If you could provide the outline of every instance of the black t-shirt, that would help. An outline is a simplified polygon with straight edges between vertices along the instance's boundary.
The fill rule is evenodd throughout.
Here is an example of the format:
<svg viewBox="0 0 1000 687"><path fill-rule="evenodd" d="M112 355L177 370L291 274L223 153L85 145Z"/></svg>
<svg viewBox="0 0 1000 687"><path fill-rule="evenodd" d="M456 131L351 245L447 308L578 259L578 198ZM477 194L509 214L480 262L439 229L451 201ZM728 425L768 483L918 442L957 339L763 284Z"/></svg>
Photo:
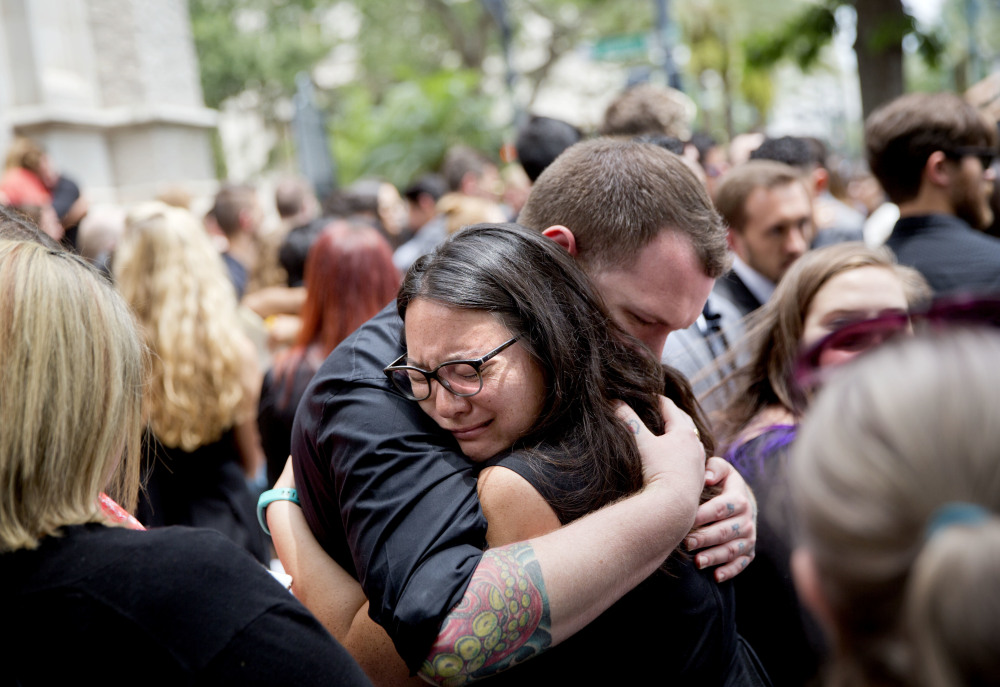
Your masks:
<svg viewBox="0 0 1000 687"><path fill-rule="evenodd" d="M370 616L385 628L411 670L419 667L435 639L444 616L461 599L485 547L486 522L477 497L475 467L461 454L454 438L446 434L414 403L397 394L381 370L403 352L401 342L402 323L392 303L336 348L321 366L303 397L296 415L291 444L297 486L305 517L326 552L359 579L370 602Z"/></svg>
<svg viewBox="0 0 1000 687"><path fill-rule="evenodd" d="M263 380L258 409L257 420L262 446L266 457L268 484L273 485L281 473L290 454L290 440L296 409L308 385L317 369L304 358L293 368L285 371L281 379L275 379L275 368L268 370Z"/></svg>
<svg viewBox="0 0 1000 687"><path fill-rule="evenodd" d="M217 441L201 446L190 452L164 446L147 430L143 445L145 457L143 473L143 488L136 510L136 516L146 528L180 525L211 529L221 533L263 563L269 559L265 537L256 519L255 498L248 487L240 462L240 456L233 429L228 429Z"/></svg>
<svg viewBox="0 0 1000 687"><path fill-rule="evenodd" d="M746 677L749 668L744 660L744 647L736 631L734 591L731 582L716 584L711 571L699 571L688 556L674 555L667 563L577 634L522 667L517 667L492 679L518 685L591 684L747 685L756 683ZM483 465L498 465L512 470L524 478L551 504L563 525L571 518L558 510L559 490L572 491L579 488L539 457L513 452L488 461Z"/></svg>
<svg viewBox="0 0 1000 687"><path fill-rule="evenodd" d="M369 685L362 671L309 612L244 552L214 531L176 527L141 532L93 524L64 528L63 536L45 538L36 550L21 550L0 555L0 602L8 630L4 641L1 684L29 685L116 682L150 685L280 685Z"/></svg>

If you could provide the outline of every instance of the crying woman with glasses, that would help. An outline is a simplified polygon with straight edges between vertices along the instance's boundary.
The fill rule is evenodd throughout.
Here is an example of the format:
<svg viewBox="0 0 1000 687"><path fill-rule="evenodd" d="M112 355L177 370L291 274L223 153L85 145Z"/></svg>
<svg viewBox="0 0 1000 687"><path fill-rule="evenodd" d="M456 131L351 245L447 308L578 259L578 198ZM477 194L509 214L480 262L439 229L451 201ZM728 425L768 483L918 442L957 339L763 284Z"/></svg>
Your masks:
<svg viewBox="0 0 1000 687"><path fill-rule="evenodd" d="M754 565L734 580L738 599L737 625L756 652L776 685L805 684L815 677L826 650L820 629L803 613L792 585L788 561L792 542L784 507L784 485L787 453L816 384L832 370L899 331L910 329L910 313L929 299L930 289L916 270L898 265L890 250L852 242L838 244L808 252L787 270L770 300L751 316L744 340L731 357L743 362L720 385L729 400L712 422L721 439L725 457L734 464L754 490L759 506L759 537Z"/></svg>
<svg viewBox="0 0 1000 687"><path fill-rule="evenodd" d="M464 455L482 465L477 489L488 524L487 543L496 546L542 535L643 488L643 469L634 435L616 413L620 401L629 405L652 432L662 434L665 422L661 394L686 413L670 416L690 426L711 456L715 444L687 382L678 372L660 365L639 342L613 323L585 275L567 252L551 240L516 225L479 225L470 227L415 264L406 275L396 303L404 324L405 354L384 369L397 390L453 435ZM752 653L736 632L731 583L718 584L709 571L698 570L690 556L677 552L654 574L581 632L507 676L513 680L531 679L548 684L610 680L640 684L656 680L682 684L765 685ZM599 657L617 656L611 663Z"/></svg>

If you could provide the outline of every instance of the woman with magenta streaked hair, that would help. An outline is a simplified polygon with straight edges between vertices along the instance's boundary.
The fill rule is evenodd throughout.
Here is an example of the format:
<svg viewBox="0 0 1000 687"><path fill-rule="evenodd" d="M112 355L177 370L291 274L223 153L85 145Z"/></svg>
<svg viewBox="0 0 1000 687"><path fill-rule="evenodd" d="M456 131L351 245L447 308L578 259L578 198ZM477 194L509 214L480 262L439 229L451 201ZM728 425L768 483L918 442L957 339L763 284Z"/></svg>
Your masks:
<svg viewBox="0 0 1000 687"><path fill-rule="evenodd" d="M738 627L757 652L776 686L799 685L814 677L825 648L820 630L802 613L792 585L788 563L791 545L782 499L787 448L795 437L801 417L807 412L809 393L796 382L794 372L800 354L825 336L848 325L883 315L906 315L916 303L930 295L920 275L910 268L899 266L888 248L871 249L860 243L842 243L806 253L789 268L769 301L751 316L742 346L734 354L747 360L722 383L730 400L712 421L721 438L725 457L738 469L753 489L760 509L758 542L754 564L736 579ZM827 351L821 363L830 367L845 362L863 350L852 344Z"/></svg>
<svg viewBox="0 0 1000 687"><path fill-rule="evenodd" d="M945 687L1000 685L1000 517L1000 426L995 419L1000 401L1000 339L992 317L993 329L962 326L900 338L873 351L832 378L818 394L791 453L790 492L799 535L793 561L794 578L804 603L817 617L831 642L828 686Z"/></svg>
<svg viewBox="0 0 1000 687"><path fill-rule="evenodd" d="M267 461L268 484L274 484L289 457L290 436L296 408L306 387L320 365L335 347L394 298L400 282L400 276L392 261L392 249L379 232L368 224L346 220L333 220L319 235L309 251L305 267L306 298L301 314L301 327L294 346L277 356L273 367L264 377L258 413L258 425Z"/></svg>

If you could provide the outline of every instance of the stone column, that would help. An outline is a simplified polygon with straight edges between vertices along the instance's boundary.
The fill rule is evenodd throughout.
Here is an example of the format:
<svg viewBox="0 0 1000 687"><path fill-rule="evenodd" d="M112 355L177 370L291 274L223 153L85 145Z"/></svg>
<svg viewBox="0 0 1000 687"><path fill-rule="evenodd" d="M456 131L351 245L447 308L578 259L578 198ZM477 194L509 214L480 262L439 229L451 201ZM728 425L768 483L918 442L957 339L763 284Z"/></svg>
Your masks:
<svg viewBox="0 0 1000 687"><path fill-rule="evenodd" d="M216 112L204 107L186 0L0 0L0 79L0 138L14 132L35 138L49 151L57 165L80 183L92 200L127 203L150 198L168 185L182 184L196 197L213 193L216 185L210 138L216 122Z"/></svg>

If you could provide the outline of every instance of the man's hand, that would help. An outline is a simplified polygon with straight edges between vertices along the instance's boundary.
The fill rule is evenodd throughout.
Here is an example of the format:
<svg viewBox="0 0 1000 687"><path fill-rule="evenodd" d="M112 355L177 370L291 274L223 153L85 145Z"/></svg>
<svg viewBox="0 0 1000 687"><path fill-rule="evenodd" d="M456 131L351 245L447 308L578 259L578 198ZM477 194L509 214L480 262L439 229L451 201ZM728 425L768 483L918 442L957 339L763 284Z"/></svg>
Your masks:
<svg viewBox="0 0 1000 687"><path fill-rule="evenodd" d="M695 563L699 569L716 566L715 577L718 582L730 579L745 569L755 556L757 508L755 499L743 478L728 462L718 457L712 457L707 463L705 484L722 486L722 493L698 507L694 529L685 539L685 548L695 553Z"/></svg>

